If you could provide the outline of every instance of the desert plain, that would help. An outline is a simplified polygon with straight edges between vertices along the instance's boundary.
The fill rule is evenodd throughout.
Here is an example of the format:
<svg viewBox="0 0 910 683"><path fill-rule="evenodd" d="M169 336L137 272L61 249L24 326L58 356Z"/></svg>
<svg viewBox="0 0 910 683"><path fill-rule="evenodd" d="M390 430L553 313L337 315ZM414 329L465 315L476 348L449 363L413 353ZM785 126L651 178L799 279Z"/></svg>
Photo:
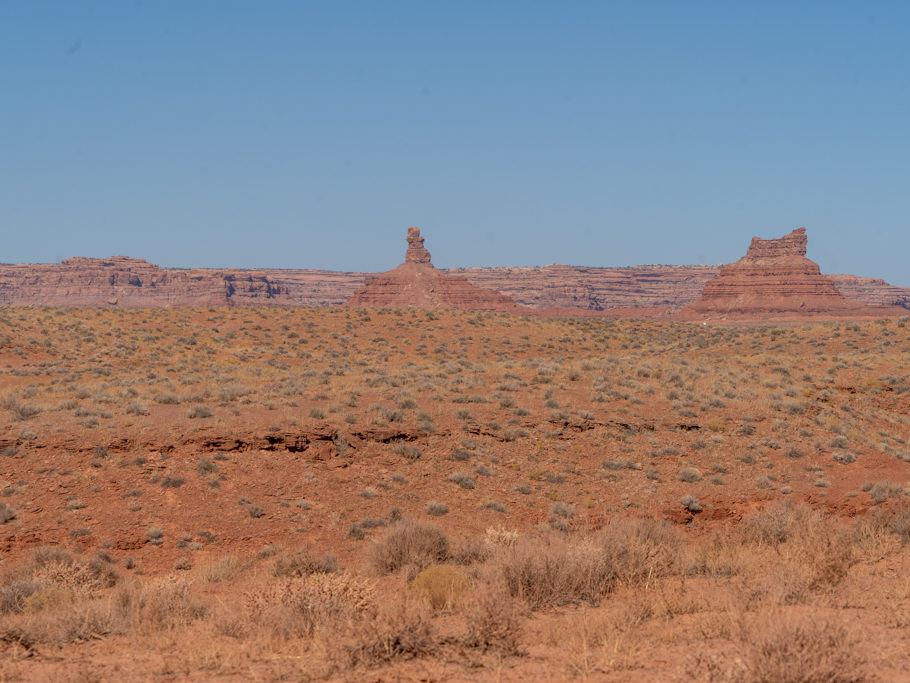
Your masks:
<svg viewBox="0 0 910 683"><path fill-rule="evenodd" d="M0 310L0 549L0 680L605 680L826 681L910 679L910 481L910 326L907 318L726 324L409 309L196 308L124 310L8 307Z"/></svg>

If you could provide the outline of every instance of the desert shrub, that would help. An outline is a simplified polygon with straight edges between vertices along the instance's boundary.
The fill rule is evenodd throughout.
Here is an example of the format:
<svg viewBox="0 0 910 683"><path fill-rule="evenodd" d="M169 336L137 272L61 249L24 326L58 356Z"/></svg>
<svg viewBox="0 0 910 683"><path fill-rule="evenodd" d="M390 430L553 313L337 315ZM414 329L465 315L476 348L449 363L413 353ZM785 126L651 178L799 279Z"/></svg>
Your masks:
<svg viewBox="0 0 910 683"><path fill-rule="evenodd" d="M436 654L441 643L433 628L430 614L420 601L397 600L343 621L330 632L326 631L322 636L323 645L335 670L348 670L359 667L372 667L397 661Z"/></svg>
<svg viewBox="0 0 910 683"><path fill-rule="evenodd" d="M532 608L573 603L598 604L604 595L619 584L665 575L681 564L681 541L669 525L651 519L620 521L594 535L571 541L559 538L521 539L512 547L495 555L493 561L496 572L510 594L527 602Z"/></svg>
<svg viewBox="0 0 910 683"><path fill-rule="evenodd" d="M370 565L377 574L390 574L406 569L414 574L432 565L440 563L447 559L449 551L449 542L446 536L436 525L404 519L388 529L371 547L369 557Z"/></svg>
<svg viewBox="0 0 910 683"><path fill-rule="evenodd" d="M820 522L820 515L805 504L788 501L779 501L768 505L760 511L751 514L745 517L739 528L739 536L743 542L758 545L765 545L772 546L787 542L796 534L804 533L808 528Z"/></svg>
<svg viewBox="0 0 910 683"><path fill-rule="evenodd" d="M243 565L235 556L226 556L219 559L212 564L202 569L199 575L202 581L210 583L215 583L225 581L230 581L236 578L243 569Z"/></svg>
<svg viewBox="0 0 910 683"><path fill-rule="evenodd" d="M40 414L41 408L30 404L21 402L15 397L11 397L4 400L2 406L11 411L13 419L17 421L26 421Z"/></svg>
<svg viewBox="0 0 910 683"><path fill-rule="evenodd" d="M438 610L450 607L464 592L467 588L469 583L468 578L458 569L450 565L434 565L421 571L409 584L409 589L413 594L426 598L433 609Z"/></svg>
<svg viewBox="0 0 910 683"><path fill-rule="evenodd" d="M319 625L336 632L342 621L356 618L361 612L370 611L376 606L375 587L370 581L347 574L313 574L307 577L283 578L258 585L243 594L242 603L245 615L253 625L281 638L294 638L311 635Z"/></svg>
<svg viewBox="0 0 910 683"><path fill-rule="evenodd" d="M0 586L0 614L17 613L23 611L26 600L40 588L39 584L32 580L28 579L20 579L2 583Z"/></svg>
<svg viewBox="0 0 910 683"><path fill-rule="evenodd" d="M14 510L8 506L4 501L0 501L0 524L6 523L16 518L16 514Z"/></svg>
<svg viewBox="0 0 910 683"><path fill-rule="evenodd" d="M135 633L151 633L172 630L203 618L208 612L208 606L190 593L192 582L188 580L169 578L142 584L135 582L121 587L113 596L112 603L119 620Z"/></svg>
<svg viewBox="0 0 910 683"><path fill-rule="evenodd" d="M295 551L280 555L275 560L271 568L271 576L284 578L308 576L312 574L324 574L338 572L338 559L333 555L328 554L318 557L305 548Z"/></svg>
<svg viewBox="0 0 910 683"><path fill-rule="evenodd" d="M702 511L702 506L699 500L694 495L685 495L680 500L680 505L690 512L697 513Z"/></svg>
<svg viewBox="0 0 910 683"><path fill-rule="evenodd" d="M435 516L440 516L444 515L448 513L448 508L446 504L436 501L430 501L425 508L425 512L430 515Z"/></svg>
<svg viewBox="0 0 910 683"><path fill-rule="evenodd" d="M836 622L807 616L802 617L775 615L750 630L745 660L748 680L758 683L792 683L812 681L826 681L842 683L865 680L863 672L864 656L856 640L844 625Z"/></svg>
<svg viewBox="0 0 910 683"><path fill-rule="evenodd" d="M473 489L476 485L476 479L465 473L453 473L447 477L446 481L452 482L465 489Z"/></svg>
<svg viewBox="0 0 910 683"><path fill-rule="evenodd" d="M57 547L43 546L32 551L22 561L5 569L2 582L4 586L21 583L17 591L22 593L24 586L21 582L34 584L38 588L54 586L67 590L76 595L87 595L99 589L112 587L118 582L118 574L109 564L98 558L92 558L88 560L76 559L68 552Z"/></svg>
<svg viewBox="0 0 910 683"><path fill-rule="evenodd" d="M880 505L890 498L899 498L903 496L905 490L900 485L888 482L877 482L870 485L868 491L873 502Z"/></svg>
<svg viewBox="0 0 910 683"><path fill-rule="evenodd" d="M160 485L164 488L178 488L182 486L185 482L185 478L181 476L168 474L164 476L161 480Z"/></svg>
<svg viewBox="0 0 910 683"><path fill-rule="evenodd" d="M855 454L849 452L841 451L837 451L832 456L832 460L840 464L849 464L855 462L856 458Z"/></svg>
<svg viewBox="0 0 910 683"><path fill-rule="evenodd" d="M202 405L193 406L188 412L187 415L188 418L193 419L210 418L213 414L210 408L206 406Z"/></svg>
<svg viewBox="0 0 910 683"><path fill-rule="evenodd" d="M141 416L146 416L150 414L150 412L144 404L140 402L132 402L126 406L125 410L126 414Z"/></svg>
<svg viewBox="0 0 910 683"><path fill-rule="evenodd" d="M467 626L467 630L463 639L464 644L469 647L504 655L519 655L522 632L522 615L520 607L516 600L510 596L505 586L500 583L485 581L472 591L464 610L464 615Z"/></svg>
<svg viewBox="0 0 910 683"><path fill-rule="evenodd" d="M571 519L574 515L574 508L571 506L561 502L555 502L551 508L551 514L555 517L566 519Z"/></svg>

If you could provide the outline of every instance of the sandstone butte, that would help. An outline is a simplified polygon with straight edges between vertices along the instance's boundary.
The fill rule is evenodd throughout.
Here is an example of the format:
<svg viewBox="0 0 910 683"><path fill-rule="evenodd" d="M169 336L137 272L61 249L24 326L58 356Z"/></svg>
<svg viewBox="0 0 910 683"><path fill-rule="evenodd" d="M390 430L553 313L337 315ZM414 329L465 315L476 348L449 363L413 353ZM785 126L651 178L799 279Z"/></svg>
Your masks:
<svg viewBox="0 0 910 683"><path fill-rule="evenodd" d="M508 296L493 290L477 287L464 278L441 271L432 265L430 253L424 246L424 239L417 227L409 227L406 239L408 245L403 263L394 269L368 278L363 286L352 295L344 305L358 307L413 307L429 309L455 309L520 313L524 309Z"/></svg>
<svg viewBox="0 0 910 683"><path fill-rule="evenodd" d="M162 268L141 259L118 256L105 259L76 257L54 264L0 264L0 305L31 306L74 306L140 308L202 306L299 306L316 307L341 305L362 286L372 273L282 269L192 269ZM720 274L718 266L666 266L660 265L612 268L551 265L542 267L465 268L442 270L436 272L460 276L479 288L498 292L531 309L550 309L567 314L608 312L633 315L650 311L682 308L698 300L706 283ZM847 275L829 275L842 294L864 305L910 307L910 288L895 287L880 279Z"/></svg>
<svg viewBox="0 0 910 683"><path fill-rule="evenodd" d="M722 266L717 276L706 282L699 299L680 311L683 316L690 314L709 319L745 318L758 319L818 316L866 316L898 314L902 309L870 306L844 296L831 278L821 274L818 264L806 257L807 237L805 228L799 228L778 239L753 238L745 256L733 263Z"/></svg>

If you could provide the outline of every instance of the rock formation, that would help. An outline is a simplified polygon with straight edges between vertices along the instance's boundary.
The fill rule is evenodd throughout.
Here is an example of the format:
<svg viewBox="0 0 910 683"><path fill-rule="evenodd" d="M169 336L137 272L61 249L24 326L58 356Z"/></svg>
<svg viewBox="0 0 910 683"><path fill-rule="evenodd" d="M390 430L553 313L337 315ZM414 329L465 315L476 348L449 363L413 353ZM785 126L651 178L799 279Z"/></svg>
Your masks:
<svg viewBox="0 0 910 683"><path fill-rule="evenodd" d="M448 274L436 268L430 262L430 255L423 245L423 239L418 228L410 227L407 234L407 249L404 262L393 270L368 278L363 287L355 292L345 305L360 307L410 307L432 309L455 309L520 313L522 308L512 299L501 293L477 287L464 278Z"/></svg>
<svg viewBox="0 0 910 683"><path fill-rule="evenodd" d="M870 306L897 306L906 309L910 309L910 288L903 288L894 286L879 278L864 277L846 274L836 274L827 276L834 282L841 293L849 298Z"/></svg>
<svg viewBox="0 0 910 683"><path fill-rule="evenodd" d="M461 275L477 286L505 293L521 305L544 309L577 309L589 311L604 311L633 308L679 308L696 300L700 295L705 283L717 275L719 269L714 266L641 266L621 268L582 267L566 265L550 265L542 267L495 267L448 269L448 273Z"/></svg>
<svg viewBox="0 0 910 683"><path fill-rule="evenodd" d="M137 308L234 305L253 306L312 306L341 305L365 280L364 274L309 270L288 271L264 270L165 269L141 259L116 256L106 259L77 257L63 260L60 264L32 264L0 265L0 305L86 306Z"/></svg>
<svg viewBox="0 0 910 683"><path fill-rule="evenodd" d="M717 277L706 282L700 298L683 311L704 317L765 318L796 317L820 315L873 315L869 308L842 295L831 279L821 274L818 264L805 257L807 241L805 228L800 228L783 237L776 239L753 238L746 255L734 263L722 266Z"/></svg>
<svg viewBox="0 0 910 683"><path fill-rule="evenodd" d="M405 257L405 262L430 264L431 260L430 252L424 246L424 239L421 235L418 227L409 227L406 239L408 245Z"/></svg>
<svg viewBox="0 0 910 683"><path fill-rule="evenodd" d="M0 305L30 305L144 308L194 306L338 306L349 300L371 274L317 270L264 269L188 269L162 268L141 259L118 256L104 259L76 257L57 264L0 264ZM428 267L420 281L433 280L426 271L456 277L435 297L463 302L496 291L519 305L565 314L645 314L658 309L680 309L698 300L706 283L722 272L716 266L646 266L610 268L568 266L475 268L440 270L433 268L417 227L409 229L405 264ZM765 283L759 287L769 291L781 283L755 276L754 264L774 262L779 270L788 261L783 277L799 285L811 310L814 293L805 287L819 280L830 298L830 281L849 299L871 306L899 306L910 310L910 288L895 287L879 279L845 275L820 276L814 263L805 258L805 234L797 232L779 240L753 240L746 258L752 261L753 272L748 281ZM453 292L462 278L483 293ZM725 280L712 284L707 293L728 287L730 274ZM745 272L742 267L734 276L742 285ZM809 280L798 272L809 264ZM388 284L386 297L395 285ZM402 293L403 302L411 295Z"/></svg>

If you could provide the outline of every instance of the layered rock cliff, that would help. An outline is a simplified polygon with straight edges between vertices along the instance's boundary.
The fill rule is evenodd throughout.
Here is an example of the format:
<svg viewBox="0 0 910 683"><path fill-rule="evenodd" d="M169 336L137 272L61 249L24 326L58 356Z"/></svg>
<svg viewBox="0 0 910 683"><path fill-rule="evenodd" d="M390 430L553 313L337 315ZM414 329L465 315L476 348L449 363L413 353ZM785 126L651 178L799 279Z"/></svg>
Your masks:
<svg viewBox="0 0 910 683"><path fill-rule="evenodd" d="M369 273L279 269L186 269L162 268L141 259L118 257L103 259L77 257L55 264L0 265L0 305L92 306L136 308L194 306L339 306L364 285ZM629 309L681 308L698 300L706 283L721 274L720 268L712 266L648 266L609 268L567 266L434 269L419 231L410 232L405 264L429 265L436 273L458 276L479 289L497 292L526 307L566 311L606 312ZM817 266L805 257L805 233L778 240L754 240L747 257L760 272L747 278L765 292L781 287L781 281L763 279L761 264L770 262L778 271L787 259L800 258L783 273L806 292L806 278L793 280L793 274L810 263L810 279L818 280ZM845 275L826 276L846 297L866 305L910 307L910 288L895 287L880 279ZM455 300L470 301L469 290L454 294ZM722 290L729 286L729 279L711 286ZM440 296L445 299L451 289L462 286L452 283ZM397 286L394 282L385 286L387 294Z"/></svg>
<svg viewBox="0 0 910 683"><path fill-rule="evenodd" d="M418 228L410 227L407 236L408 246L404 262L393 270L368 278L363 287L356 291L346 303L347 306L364 307L411 307L433 309L456 309L519 313L522 307L509 297L496 291L476 287L464 278L436 269L430 262L430 254L423 246L423 239Z"/></svg>
<svg viewBox="0 0 910 683"><path fill-rule="evenodd" d="M364 282L364 274L311 270L263 270L165 269L140 259L119 256L106 259L78 257L64 260L59 264L32 264L0 265L0 305L89 306L114 306L134 308L241 305L250 306L313 306L340 305Z"/></svg>
<svg viewBox="0 0 910 683"><path fill-rule="evenodd" d="M463 276L475 285L506 294L522 305L538 308L578 309L601 311L622 308L678 308L699 298L705 282L716 276L719 270L712 266L643 266L624 268L603 268L550 265L543 267L480 268L451 269L446 272Z"/></svg>
<svg viewBox="0 0 910 683"><path fill-rule="evenodd" d="M722 266L717 276L706 282L700 298L685 308L685 312L710 317L737 317L756 318L825 315L872 315L868 307L843 295L829 277L822 275L818 265L806 257L807 238L805 228L799 228L781 238L773 239L753 238L745 256L734 263Z"/></svg>

